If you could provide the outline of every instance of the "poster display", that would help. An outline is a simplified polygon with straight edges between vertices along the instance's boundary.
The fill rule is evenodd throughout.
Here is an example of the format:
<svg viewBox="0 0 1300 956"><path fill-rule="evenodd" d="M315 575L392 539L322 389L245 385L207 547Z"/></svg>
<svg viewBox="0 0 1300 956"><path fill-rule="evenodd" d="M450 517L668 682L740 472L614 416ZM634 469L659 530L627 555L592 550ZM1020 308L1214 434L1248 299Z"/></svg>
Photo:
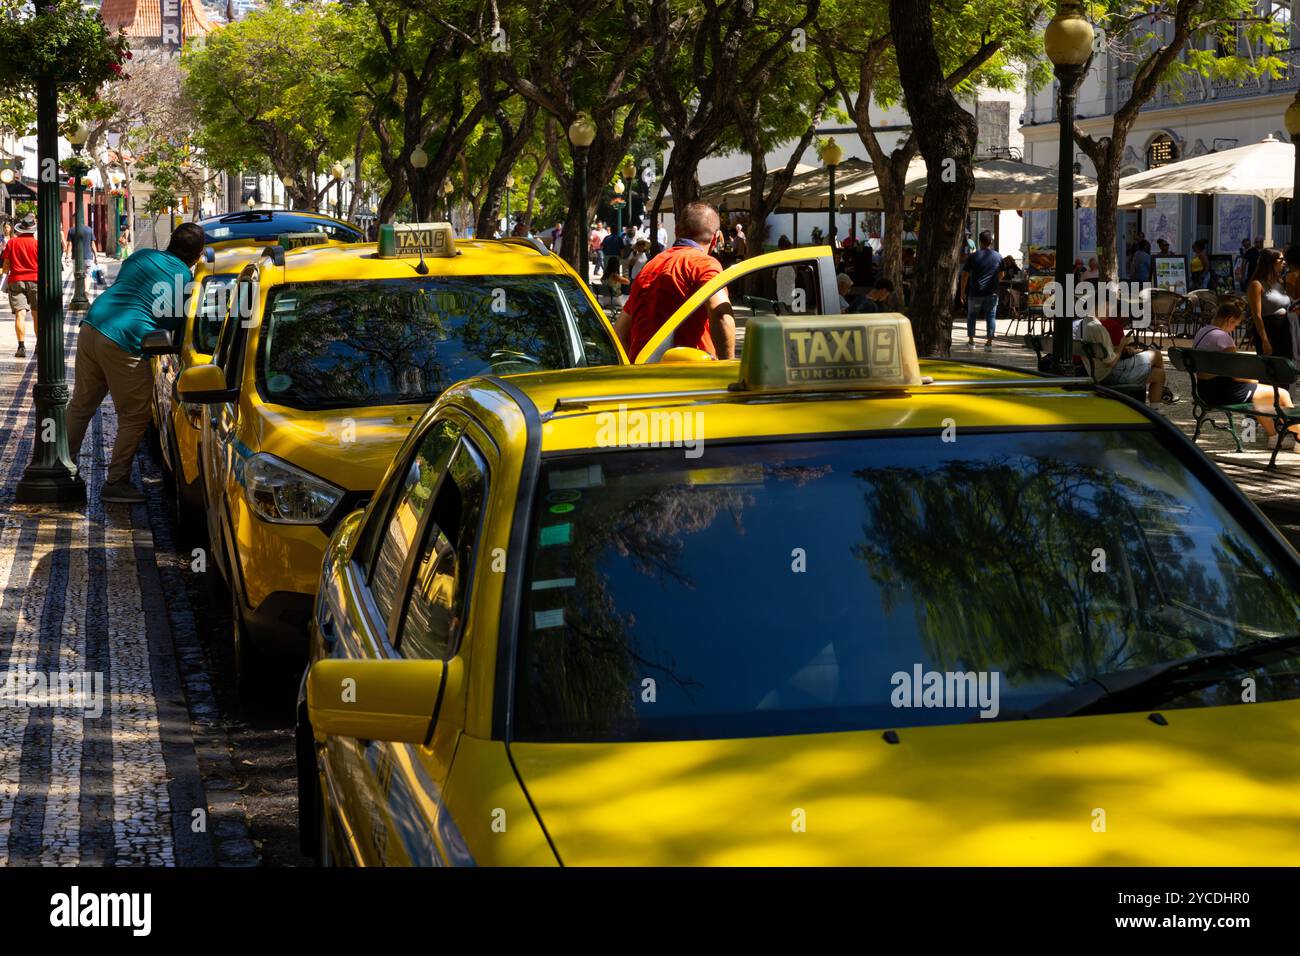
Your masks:
<svg viewBox="0 0 1300 956"><path fill-rule="evenodd" d="M1077 248L1080 254L1088 255L1096 252L1096 208L1079 208L1077 219L1078 237Z"/></svg>
<svg viewBox="0 0 1300 956"><path fill-rule="evenodd" d="M1187 294L1189 286L1186 259L1181 256L1155 256L1154 260L1155 266L1155 288L1171 291L1183 295Z"/></svg>
<svg viewBox="0 0 1300 956"><path fill-rule="evenodd" d="M1216 226L1213 252L1234 255L1240 251L1242 240L1252 238L1256 198L1247 196L1221 194L1215 197L1216 207Z"/></svg>
<svg viewBox="0 0 1300 956"><path fill-rule="evenodd" d="M1210 271L1212 276L1208 288L1220 294L1230 293L1237 291L1234 276L1234 256L1230 254L1211 254L1209 258Z"/></svg>
<svg viewBox="0 0 1300 956"><path fill-rule="evenodd" d="M1168 241L1176 251L1180 236L1181 202L1183 197L1179 194L1157 194L1155 206L1144 211L1144 233L1154 252L1157 247L1157 241L1162 238Z"/></svg>

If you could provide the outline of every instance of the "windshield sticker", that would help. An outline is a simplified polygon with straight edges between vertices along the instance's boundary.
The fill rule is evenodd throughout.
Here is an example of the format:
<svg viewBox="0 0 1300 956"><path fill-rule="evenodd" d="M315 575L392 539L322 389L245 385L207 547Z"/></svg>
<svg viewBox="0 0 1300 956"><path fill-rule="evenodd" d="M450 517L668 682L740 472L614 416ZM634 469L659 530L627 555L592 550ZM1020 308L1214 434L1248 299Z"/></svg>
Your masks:
<svg viewBox="0 0 1300 956"><path fill-rule="evenodd" d="M598 487L603 485L603 473L600 465L593 464L588 467L563 471L557 471L549 474L549 487L553 490L581 489L592 487Z"/></svg>
<svg viewBox="0 0 1300 956"><path fill-rule="evenodd" d="M544 547L570 544L572 539L572 524L564 523L541 528L539 539L540 546Z"/></svg>
<svg viewBox="0 0 1300 956"><path fill-rule="evenodd" d="M560 627L564 627L564 613L563 609L555 609L557 610L539 611L534 613L534 630L540 630Z"/></svg>
<svg viewBox="0 0 1300 956"><path fill-rule="evenodd" d="M280 373L272 376L268 381L268 387L272 392L279 393L288 390L292 385L292 377L284 373Z"/></svg>
<svg viewBox="0 0 1300 956"><path fill-rule="evenodd" d="M563 503L550 506L549 511L553 514L563 514L571 512L575 509L575 505L568 503Z"/></svg>
<svg viewBox="0 0 1300 956"><path fill-rule="evenodd" d="M530 588L535 591L566 588L571 588L576 586L576 578L558 578L552 579L534 581Z"/></svg>
<svg viewBox="0 0 1300 956"><path fill-rule="evenodd" d="M582 495L581 491L575 490L556 490L547 494L546 498L547 502L554 503L576 502L580 499Z"/></svg>

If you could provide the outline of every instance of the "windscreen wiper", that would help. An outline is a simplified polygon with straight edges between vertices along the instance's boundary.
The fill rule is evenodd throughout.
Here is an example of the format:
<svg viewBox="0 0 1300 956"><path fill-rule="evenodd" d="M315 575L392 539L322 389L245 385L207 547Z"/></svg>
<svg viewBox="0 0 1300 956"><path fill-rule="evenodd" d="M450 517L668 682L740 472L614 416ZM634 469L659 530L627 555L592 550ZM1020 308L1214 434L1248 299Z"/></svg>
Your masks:
<svg viewBox="0 0 1300 956"><path fill-rule="evenodd" d="M1300 634L1256 640L1240 647L1220 650L1169 662L1162 662L1145 667L1096 676L1030 710L1004 714L1009 717L1032 719L1075 716L1089 713L1116 712L1127 707L1138 709L1152 704L1137 705L1140 700L1150 700L1151 691L1158 693L1156 703L1163 701L1170 687L1178 683L1207 686L1222 680L1230 666L1242 663L1262 664L1289 656L1300 646Z"/></svg>

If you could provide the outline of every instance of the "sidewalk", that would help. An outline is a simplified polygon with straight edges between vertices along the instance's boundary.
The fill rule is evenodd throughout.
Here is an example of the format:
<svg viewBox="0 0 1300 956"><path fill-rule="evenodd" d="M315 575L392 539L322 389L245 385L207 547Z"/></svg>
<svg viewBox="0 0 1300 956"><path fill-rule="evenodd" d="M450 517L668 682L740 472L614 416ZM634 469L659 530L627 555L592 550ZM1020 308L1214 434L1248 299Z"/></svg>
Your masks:
<svg viewBox="0 0 1300 956"><path fill-rule="evenodd" d="M1286 531L1300 524L1300 455L1285 449L1278 455L1277 469L1265 471L1273 441L1259 428L1255 443L1244 443L1244 453L1238 454L1229 433L1205 425L1196 444L1263 510ZM982 338L975 349L967 348L964 321L954 333L952 357L956 359L990 362L1029 369L1035 368L1036 355L1023 346L1023 323L1014 337L1008 336L1009 322L999 321L993 352L984 351ZM1190 438L1195 430L1188 377L1169 366L1166 359L1166 382L1182 400L1175 404L1153 406ZM1292 396L1300 405L1300 386L1292 388ZM1166 355L1170 342L1164 341L1162 350ZM1293 533L1293 543L1300 541Z"/></svg>
<svg viewBox="0 0 1300 956"><path fill-rule="evenodd" d="M228 801L213 809L199 763L223 753L215 707L203 699L202 655L186 645L186 635L174 625L192 614L185 588L163 584L175 571L154 552L154 530L163 513L155 490L152 503L133 506L100 504L99 496L116 427L112 404L107 402L91 426L78 463L88 487L88 503L73 510L14 504L15 485L31 458L36 431L31 396L37 365L29 316L28 359L14 359L15 337L6 295L0 297L0 525L0 681L18 667L43 674L90 674L103 681L102 715L67 706L0 706L0 864L208 865L256 861L236 807ZM69 313L65 332L70 386L79 315ZM140 471L153 467L143 453L137 456L133 478L148 489ZM72 292L71 276L65 276L65 302ZM195 723L190 711L209 717Z"/></svg>

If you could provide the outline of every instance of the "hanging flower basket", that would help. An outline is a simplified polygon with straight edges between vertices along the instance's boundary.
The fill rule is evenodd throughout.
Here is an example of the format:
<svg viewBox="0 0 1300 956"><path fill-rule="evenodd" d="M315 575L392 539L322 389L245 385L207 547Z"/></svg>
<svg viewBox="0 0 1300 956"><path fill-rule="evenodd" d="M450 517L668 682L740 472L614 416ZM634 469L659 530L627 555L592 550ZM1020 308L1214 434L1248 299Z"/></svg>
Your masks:
<svg viewBox="0 0 1300 956"><path fill-rule="evenodd" d="M127 77L125 64L131 57L125 34L109 32L97 11L85 9L78 0L37 1L35 7L0 15L0 86L8 90L32 88L38 79L53 79L60 87L73 90L92 99L104 83Z"/></svg>

